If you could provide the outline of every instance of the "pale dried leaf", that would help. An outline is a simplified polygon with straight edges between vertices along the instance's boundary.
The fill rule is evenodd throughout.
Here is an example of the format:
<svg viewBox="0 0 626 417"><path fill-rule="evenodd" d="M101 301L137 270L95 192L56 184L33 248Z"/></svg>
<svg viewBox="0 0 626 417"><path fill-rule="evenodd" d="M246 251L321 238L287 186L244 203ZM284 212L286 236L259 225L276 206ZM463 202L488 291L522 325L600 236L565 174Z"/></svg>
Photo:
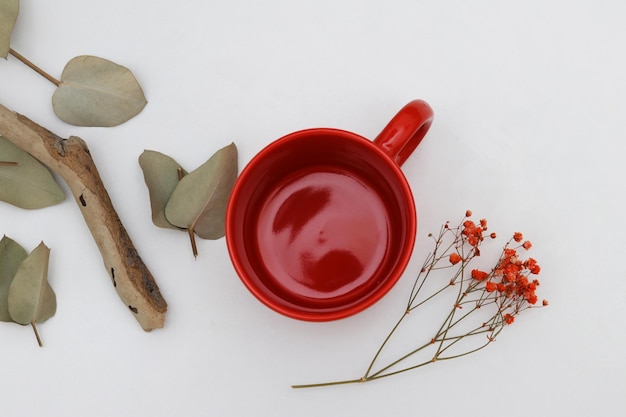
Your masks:
<svg viewBox="0 0 626 417"><path fill-rule="evenodd" d="M183 178L174 190L166 207L165 214L169 222L181 228L190 228L200 237L206 239L217 239L223 237L225 232L225 216L227 203L238 173L237 156L237 148L233 143L216 152L207 162Z"/></svg>
<svg viewBox="0 0 626 417"><path fill-rule="evenodd" d="M21 263L9 288L8 299L8 308L12 319L16 322L23 325L45 321L56 313L56 297L47 279L50 249L42 242Z"/></svg>
<svg viewBox="0 0 626 417"><path fill-rule="evenodd" d="M125 122L140 113L145 106L147 102L142 89L135 77L129 69L105 59L93 56L78 56L69 61L63 71L61 78L61 84L56 90L52 98L53 109L59 118L68 123L79 126L95 126L106 127L115 126Z"/></svg>
<svg viewBox="0 0 626 417"><path fill-rule="evenodd" d="M7 202L21 208L32 209L41 208L56 204L64 200L64 193L53 177L49 170L35 158L0 135L0 161L16 163L16 165L0 164L0 200Z"/></svg>
<svg viewBox="0 0 626 417"><path fill-rule="evenodd" d="M0 0L0 57L6 59L9 53L10 47L10 39L17 18L19 13L19 0Z"/></svg>
<svg viewBox="0 0 626 417"><path fill-rule="evenodd" d="M187 174L174 159L159 152L149 150L145 150L139 157L139 161L149 193L153 223L159 227L165 228L180 229L170 223L165 216L165 208L173 191L178 184L181 177Z"/></svg>
<svg viewBox="0 0 626 417"><path fill-rule="evenodd" d="M26 250L13 240L5 236L0 241L0 321L9 322L13 321L9 313L8 306L8 294L10 285L14 278L21 263L27 256Z"/></svg>

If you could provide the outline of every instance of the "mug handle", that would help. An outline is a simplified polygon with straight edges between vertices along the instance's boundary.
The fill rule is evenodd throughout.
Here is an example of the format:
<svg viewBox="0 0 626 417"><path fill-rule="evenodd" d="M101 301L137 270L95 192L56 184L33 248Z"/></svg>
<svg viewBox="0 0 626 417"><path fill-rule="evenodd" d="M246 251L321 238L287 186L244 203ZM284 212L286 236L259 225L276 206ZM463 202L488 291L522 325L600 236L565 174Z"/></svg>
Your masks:
<svg viewBox="0 0 626 417"><path fill-rule="evenodd" d="M404 106L391 120L374 141L378 146L400 166L401 166L416 148L419 144L429 129L432 123L434 115L432 108L423 100L413 100Z"/></svg>

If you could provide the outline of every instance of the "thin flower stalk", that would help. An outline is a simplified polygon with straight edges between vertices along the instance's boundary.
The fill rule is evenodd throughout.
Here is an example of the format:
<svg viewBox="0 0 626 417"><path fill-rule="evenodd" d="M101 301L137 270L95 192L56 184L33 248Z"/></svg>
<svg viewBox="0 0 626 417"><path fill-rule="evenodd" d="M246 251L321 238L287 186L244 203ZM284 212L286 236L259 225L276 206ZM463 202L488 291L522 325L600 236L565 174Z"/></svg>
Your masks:
<svg viewBox="0 0 626 417"><path fill-rule="evenodd" d="M493 268L486 270L475 267L481 254L481 247L486 237L497 238L495 233L486 234L488 222L484 219L474 222L471 218L472 213L468 210L458 226L452 228L448 221L441 227L438 236L429 235L435 245L432 252L427 256L413 285L403 312L374 355L362 377L340 381L299 385L293 388L304 388L367 382L407 372L438 361L459 358L479 351L490 345L503 330L512 324L520 313L528 309L547 306L546 299L538 306L536 292L539 282L536 278L541 269L534 258L522 259L522 253L531 249L531 242L523 239L522 233L516 232L504 246ZM383 361L382 357L397 333L416 309L436 301L451 306L432 335L424 336L421 343L395 359Z"/></svg>

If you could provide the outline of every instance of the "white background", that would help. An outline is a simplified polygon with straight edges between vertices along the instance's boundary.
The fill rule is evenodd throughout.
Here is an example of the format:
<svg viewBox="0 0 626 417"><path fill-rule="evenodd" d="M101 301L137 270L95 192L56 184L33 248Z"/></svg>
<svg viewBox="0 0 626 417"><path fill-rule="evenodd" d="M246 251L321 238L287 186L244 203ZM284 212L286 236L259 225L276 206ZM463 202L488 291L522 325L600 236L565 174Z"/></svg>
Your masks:
<svg viewBox="0 0 626 417"><path fill-rule="evenodd" d="M11 57L0 62L0 102L65 137L76 134L87 141L116 208L169 303L166 328L145 334L115 294L91 237L71 197L56 207L31 212L0 204L0 230L31 251L42 239L52 250L49 279L58 296L58 314L39 328L46 347L38 348L30 328L0 322L0 407L3 416L341 416L478 415L623 416L626 411L626 268L624 252L625 213L626 3L622 1L375 1L371 0L257 1L65 0L23 1L11 46L58 77L68 60L83 53L105 57L133 70L150 102L139 116L116 128L79 128L64 124L54 116L49 102L55 87ZM148 197L137 158L145 148L168 153L190 171L232 140L237 144L242 168L266 143L294 130L322 126L343 128L373 139L402 105L417 97L430 102L436 119L427 137L403 168L414 192L420 223L414 256L402 280L381 302L354 317L330 323L307 323L285 318L261 305L242 286L229 261L224 240L199 242L200 258L193 260L186 234L157 228L151 224ZM446 220L458 220L469 207L500 235L495 252L513 231L522 231L534 244L531 254L542 265L540 297L550 299L549 308L525 312L486 349L473 355L373 383L295 391L290 384L360 377L378 345L396 319L430 244L426 236Z"/></svg>

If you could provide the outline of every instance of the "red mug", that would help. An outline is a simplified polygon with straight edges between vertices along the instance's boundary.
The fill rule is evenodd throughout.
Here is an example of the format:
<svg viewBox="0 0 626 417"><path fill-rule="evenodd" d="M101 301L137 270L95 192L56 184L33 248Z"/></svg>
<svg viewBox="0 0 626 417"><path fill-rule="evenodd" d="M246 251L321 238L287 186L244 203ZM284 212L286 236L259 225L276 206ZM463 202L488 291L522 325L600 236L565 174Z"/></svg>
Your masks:
<svg viewBox="0 0 626 417"><path fill-rule="evenodd" d="M400 167L421 141L432 123L433 111L425 101L414 100L401 109L373 142L349 131L326 128L317 128L294 132L275 141L259 152L242 171L234 186L228 204L226 218L226 242L233 265L242 282L255 297L270 308L286 316L307 321L329 321L347 317L366 309L385 295L396 283L405 269L412 253L416 235L417 217L411 189Z"/></svg>

